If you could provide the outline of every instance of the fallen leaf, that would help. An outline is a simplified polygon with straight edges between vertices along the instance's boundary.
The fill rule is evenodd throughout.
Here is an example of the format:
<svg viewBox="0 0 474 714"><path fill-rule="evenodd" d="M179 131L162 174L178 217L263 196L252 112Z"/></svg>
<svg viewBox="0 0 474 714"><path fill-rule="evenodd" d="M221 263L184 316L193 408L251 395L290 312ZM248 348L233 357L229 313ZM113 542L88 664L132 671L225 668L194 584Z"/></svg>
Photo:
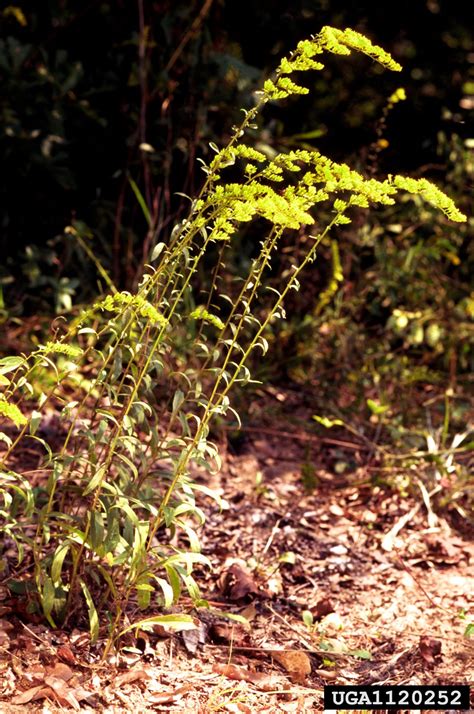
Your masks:
<svg viewBox="0 0 474 714"><path fill-rule="evenodd" d="M210 635L213 641L220 644L225 643L231 643L235 646L242 646L247 640L247 633L243 625L239 623L215 622L210 626Z"/></svg>
<svg viewBox="0 0 474 714"><path fill-rule="evenodd" d="M43 698L48 695L51 691L50 687L46 687L45 688L43 684L29 689L19 694L12 698L11 703L20 705L25 704L35 700L39 698ZM46 694L42 694L42 692L46 692Z"/></svg>
<svg viewBox="0 0 474 714"><path fill-rule="evenodd" d="M435 562L450 565L458 563L469 558L468 552L465 548L465 544L462 540L452 537L448 539L447 537L443 538L435 535L426 539L426 543L428 547L429 555L429 559Z"/></svg>
<svg viewBox="0 0 474 714"><path fill-rule="evenodd" d="M147 699L147 703L160 704L165 704L174 703L176 699L180 697L191 689L193 685L189 684L172 691L162 692L156 694L150 695Z"/></svg>
<svg viewBox="0 0 474 714"><path fill-rule="evenodd" d="M48 674L48 676L53 676L66 682L68 682L74 675L74 674L70 667L64 663L58 661L54 667Z"/></svg>
<svg viewBox="0 0 474 714"><path fill-rule="evenodd" d="M72 651L68 645L61 645L57 650L57 654L58 658L64 662L71 664L76 664L76 659Z"/></svg>
<svg viewBox="0 0 474 714"><path fill-rule="evenodd" d="M249 682L256 685L261 691L272 691L281 687L281 681L271 675L251 671L243 667L238 667L232 664L221 664L217 663L213 665L213 671L223 675L232 680L243 681Z"/></svg>
<svg viewBox="0 0 474 714"><path fill-rule="evenodd" d="M200 620L199 625L196 629L190 630L182 630L181 635L187 652L194 655L197 651L199 645L202 645L206 643L206 636L207 632L206 627Z"/></svg>
<svg viewBox="0 0 474 714"><path fill-rule="evenodd" d="M51 675L46 677L45 678L45 682L51 689L54 693L56 698L62 703L67 702L75 711L80 711L80 707L79 703L74 695L73 690L69 688L63 679Z"/></svg>
<svg viewBox="0 0 474 714"><path fill-rule="evenodd" d="M311 672L311 660L306 652L299 650L274 650L270 652L272 656L288 673L292 682L299 684L304 684L307 677Z"/></svg>
<svg viewBox="0 0 474 714"><path fill-rule="evenodd" d="M21 675L33 686L39 685L43 683L46 672L45 666L38 662L31 664Z"/></svg>
<svg viewBox="0 0 474 714"><path fill-rule="evenodd" d="M116 677L114 681L115 686L120 687L125 684L133 682L137 680L148 679L150 677L148 673L145 669L139 668L134 668Z"/></svg>
<svg viewBox="0 0 474 714"><path fill-rule="evenodd" d="M316 669L316 674L320 676L323 679L327 681L332 681L336 680L338 676L337 672L332 670L328 670L318 669L317 671Z"/></svg>
<svg viewBox="0 0 474 714"><path fill-rule="evenodd" d="M6 632L10 631L14 629L14 624L9 621L5 619L0 619L0 630Z"/></svg>
<svg viewBox="0 0 474 714"><path fill-rule="evenodd" d="M251 574L237 564L233 564L229 568L220 578L220 586L223 594L232 601L240 600L251 594L259 594L259 590Z"/></svg>
<svg viewBox="0 0 474 714"><path fill-rule="evenodd" d="M342 556L347 554L349 552L348 551L347 547L341 544L336 545L329 548L329 552L334 555Z"/></svg>
<svg viewBox="0 0 474 714"><path fill-rule="evenodd" d="M344 629L344 621L338 613L334 612L330 612L321 619L321 624L322 628L326 631L336 631Z"/></svg>
<svg viewBox="0 0 474 714"><path fill-rule="evenodd" d="M435 639L428 636L420 636L419 647L421 656L426 663L431 665L436 664L441 660L441 655L442 645L441 641Z"/></svg>
<svg viewBox="0 0 474 714"><path fill-rule="evenodd" d="M310 608L310 610L314 620L319 620L329 614L335 612L335 608L330 598L326 597L321 599L320 599L314 607Z"/></svg>
<svg viewBox="0 0 474 714"><path fill-rule="evenodd" d="M257 614L257 609L253 603L250 604L240 611L240 615L245 618L248 622L250 622L256 618Z"/></svg>
<svg viewBox="0 0 474 714"><path fill-rule="evenodd" d="M297 714L301 712L308 711L305 707L304 699L301 695L300 697L294 699L287 702L279 702L279 706L282 711L292 713L290 712L294 712Z"/></svg>
<svg viewBox="0 0 474 714"><path fill-rule="evenodd" d="M176 620L168 622L157 622L151 627L154 634L165 638L177 632L182 632L186 630L193 630L198 628L201 622L196 618L192 618L184 620L184 618L189 616L177 616ZM183 617L182 622L177 618Z"/></svg>

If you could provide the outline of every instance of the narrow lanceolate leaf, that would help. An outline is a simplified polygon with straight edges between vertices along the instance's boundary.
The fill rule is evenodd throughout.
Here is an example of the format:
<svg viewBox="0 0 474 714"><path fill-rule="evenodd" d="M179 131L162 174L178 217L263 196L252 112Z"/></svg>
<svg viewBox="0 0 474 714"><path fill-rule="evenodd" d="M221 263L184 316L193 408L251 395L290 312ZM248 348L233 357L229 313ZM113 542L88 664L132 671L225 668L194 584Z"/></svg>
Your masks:
<svg viewBox="0 0 474 714"><path fill-rule="evenodd" d="M164 565L168 578L170 584L173 592L173 596L174 602L178 602L181 592L181 583L180 578L173 566L166 562L165 561Z"/></svg>
<svg viewBox="0 0 474 714"><path fill-rule="evenodd" d="M98 468L98 469L89 482L85 488L83 492L83 496L87 495L96 489L101 483L105 475L106 469L105 464Z"/></svg>
<svg viewBox="0 0 474 714"><path fill-rule="evenodd" d="M30 432L30 434L34 435L35 434L37 430L39 425L40 425L42 416L40 411L33 410L31 414L30 422L29 426Z"/></svg>
<svg viewBox="0 0 474 714"><path fill-rule="evenodd" d="M155 576L156 581L160 586L163 593L164 599L164 604L167 608L171 607L175 600L175 594L172 585L167 581L163 578L157 577Z"/></svg>
<svg viewBox="0 0 474 714"><path fill-rule="evenodd" d="M88 607L89 625L90 630L91 642L93 644L97 641L99 633L99 622L97 610L96 610L93 599L89 590L87 586L81 578L80 580L81 587Z"/></svg>
<svg viewBox="0 0 474 714"><path fill-rule="evenodd" d="M151 262L152 262L158 258L166 246L166 244L162 242L159 242L154 248L153 250L150 258Z"/></svg>
<svg viewBox="0 0 474 714"><path fill-rule="evenodd" d="M155 625L160 625L171 630L179 631L184 630L189 630L197 628L194 618L189 615L183 614L171 614L146 618L137 622L121 631L118 636L120 637L132 630L137 629L144 629L151 628Z"/></svg>
<svg viewBox="0 0 474 714"><path fill-rule="evenodd" d="M54 584L59 584L60 582L61 572L64 560L70 548L70 544L66 543L66 544L59 545L54 554L51 569L51 578Z"/></svg>
<svg viewBox="0 0 474 714"><path fill-rule="evenodd" d="M128 177L130 185L140 206L141 209L149 227L151 227L152 223L152 218L144 197L135 181L130 177Z"/></svg>
<svg viewBox="0 0 474 714"><path fill-rule="evenodd" d="M46 577L43 586L43 588L40 594L41 603L45 617L52 626L56 627L54 621L51 617L54 605L55 593L55 587L53 582L50 577Z"/></svg>
<svg viewBox="0 0 474 714"><path fill-rule="evenodd" d="M90 525L89 540L91 545L94 550L96 550L103 545L104 541L104 535L105 531L104 520L102 514L96 511L90 512Z"/></svg>

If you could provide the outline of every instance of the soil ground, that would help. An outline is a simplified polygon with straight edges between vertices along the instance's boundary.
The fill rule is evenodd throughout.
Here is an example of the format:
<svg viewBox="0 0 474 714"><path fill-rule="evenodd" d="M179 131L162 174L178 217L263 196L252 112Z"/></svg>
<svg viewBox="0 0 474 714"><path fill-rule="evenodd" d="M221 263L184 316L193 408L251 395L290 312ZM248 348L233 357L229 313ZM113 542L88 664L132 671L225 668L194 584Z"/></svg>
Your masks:
<svg viewBox="0 0 474 714"><path fill-rule="evenodd" d="M210 607L192 611L190 601L181 606L196 615L196 629L174 635L157 629L132 638L104 663L100 661L100 647L90 648L88 634L79 627L67 632L53 630L21 616L4 587L0 589L0 713L69 711L119 713L169 712L186 714L216 712L323 712L323 685L474 684L474 637L464 637L467 624L474 621L474 543L467 524L463 535L441 515L437 517L422 500L373 483L368 459L361 446L342 438L319 438L294 428L294 420L284 420L297 409L298 394L287 394L276 425L270 408L256 420L249 417L247 430L223 455L224 466L217 476L195 475L222 493L223 509L209 499L202 504L208 518L202 533L203 551L212 561L212 571L202 571L197 578ZM229 618L228 613L245 617L243 623Z"/></svg>

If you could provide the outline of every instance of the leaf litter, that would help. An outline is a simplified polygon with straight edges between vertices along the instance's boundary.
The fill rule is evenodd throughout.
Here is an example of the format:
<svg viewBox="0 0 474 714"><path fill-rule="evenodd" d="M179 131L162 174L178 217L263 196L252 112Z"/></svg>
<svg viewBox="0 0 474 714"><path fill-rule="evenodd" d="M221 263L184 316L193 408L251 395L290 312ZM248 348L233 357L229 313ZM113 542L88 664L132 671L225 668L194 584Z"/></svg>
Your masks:
<svg viewBox="0 0 474 714"><path fill-rule="evenodd" d="M197 479L220 490L227 506L220 511L207 503L207 521L202 534L203 551L212 561L213 571L200 573L199 582L209 607L196 610L183 598L182 610L192 615L194 627L177 634L158 626L150 632L126 632L120 650L101 663L102 640L91 646L87 625L67 631L49 629L0 583L0 711L9 714L17 711L40 712L168 712L320 712L324 684L468 684L474 670L474 637L465 637L474 618L473 541L455 532L439 515L435 526L422 502L373 485L365 466L365 446L333 438L323 445L287 423L278 430L273 413L268 430L263 422L249 430L237 452L224 449L223 468L210 485L208 474L194 473ZM313 488L305 491L301 473L309 458L315 473ZM343 459L345 448L356 469L341 475L332 466ZM294 418L294 401L286 400ZM152 619L162 612L146 612Z"/></svg>

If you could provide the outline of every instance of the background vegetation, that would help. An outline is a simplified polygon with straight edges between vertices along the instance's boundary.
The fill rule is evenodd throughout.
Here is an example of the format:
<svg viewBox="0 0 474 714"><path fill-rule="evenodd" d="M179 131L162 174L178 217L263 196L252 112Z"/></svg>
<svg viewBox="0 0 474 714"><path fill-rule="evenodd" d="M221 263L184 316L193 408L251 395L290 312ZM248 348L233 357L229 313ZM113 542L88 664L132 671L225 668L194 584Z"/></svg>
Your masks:
<svg viewBox="0 0 474 714"><path fill-rule="evenodd" d="M6 7L1 14L0 70L5 91L2 106L1 250L4 257L0 271L4 314L11 317L65 311L101 293L108 285L98 269L99 261L118 289L134 289L153 245L166 241L190 202L181 194L195 196L205 177L195 159L210 159L209 142L225 143L242 107L252 105L252 93L276 64L276 59L324 24L361 30L388 49L404 67L403 76L383 74L376 64L368 69L357 57L341 72L337 61L328 60L325 72L316 74L309 96L266 107L255 142L270 152L311 147L374 176L400 171L429 178L446 187L468 214L473 181L474 60L470 3L432 0L383 4L368 1L349 4L331 0L241 2L210 0L204 2L108 1L82 3L66 0L38 4L27 1ZM395 384L408 384L407 398L412 404L413 386L433 382L453 388L460 377L463 391L470 384L473 302L471 278L473 265L472 223L454 228L427 212L415 225L401 207L339 231L337 255L335 245L322 246L323 258L293 302L275 346L279 356L264 378L316 379L319 393L326 380L355 385L357 411L370 392L389 402ZM232 260L234 272L246 271L255 236L242 233ZM388 106L388 98L402 84L407 99ZM291 261L291 245L280 259Z"/></svg>

